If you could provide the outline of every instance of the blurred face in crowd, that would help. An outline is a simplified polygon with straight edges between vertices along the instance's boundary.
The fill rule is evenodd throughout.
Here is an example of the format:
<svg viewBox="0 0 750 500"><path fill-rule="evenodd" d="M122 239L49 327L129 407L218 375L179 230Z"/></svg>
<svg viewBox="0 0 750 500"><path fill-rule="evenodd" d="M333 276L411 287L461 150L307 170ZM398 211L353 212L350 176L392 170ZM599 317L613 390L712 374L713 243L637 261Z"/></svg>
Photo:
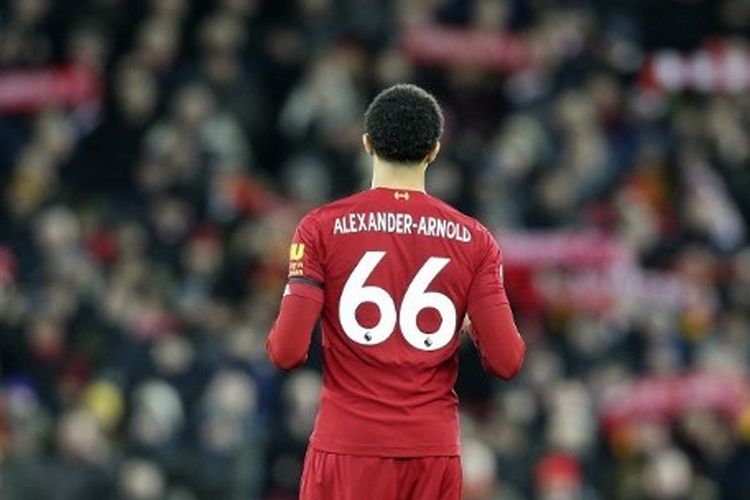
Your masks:
<svg viewBox="0 0 750 500"><path fill-rule="evenodd" d="M189 0L149 0L151 10L155 17L183 20L189 11L190 4Z"/></svg>
<svg viewBox="0 0 750 500"><path fill-rule="evenodd" d="M50 4L49 0L13 0L12 5L13 17L17 22L23 26L30 27L40 22L49 11L51 5Z"/></svg>
<svg viewBox="0 0 750 500"><path fill-rule="evenodd" d="M155 17L143 21L138 32L138 43L136 48L135 55L140 62L150 69L158 72L168 70L176 60L180 49L179 44L180 40L178 27L171 18Z"/></svg>
<svg viewBox="0 0 750 500"><path fill-rule="evenodd" d="M114 93L119 111L126 120L134 124L141 124L151 118L157 104L158 91L154 77L146 70L138 64L133 62L125 62L118 69L114 82Z"/></svg>
<svg viewBox="0 0 750 500"><path fill-rule="evenodd" d="M97 29L84 27L77 30L70 36L68 44L68 51L71 59L77 63L86 65L103 71L108 56L109 48L107 38Z"/></svg>
<svg viewBox="0 0 750 500"><path fill-rule="evenodd" d="M166 489L166 479L162 470L156 463L141 459L129 459L121 466L118 477L118 485L120 494L127 500L158 500L165 497Z"/></svg>
<svg viewBox="0 0 750 500"><path fill-rule="evenodd" d="M223 9L232 14L238 15L245 18L254 16L253 15L257 12L261 5L261 0L216 0L216 3Z"/></svg>
<svg viewBox="0 0 750 500"><path fill-rule="evenodd" d="M180 398L173 387L161 381L153 380L144 382L135 390L135 398L134 413L131 419L130 431L135 440L145 446L152 447L157 447L170 441L180 430L184 420L184 412Z"/></svg>
<svg viewBox="0 0 750 500"><path fill-rule="evenodd" d="M83 410L71 410L63 415L59 422L57 432L57 444L61 454L76 460L91 463L103 463L107 458L109 451L109 445L93 415Z"/></svg>
<svg viewBox="0 0 750 500"><path fill-rule="evenodd" d="M214 110L214 103L211 94L205 87L198 85L191 85L181 89L177 95L174 102L174 112L177 122L181 125L189 129L194 129L202 125Z"/></svg>

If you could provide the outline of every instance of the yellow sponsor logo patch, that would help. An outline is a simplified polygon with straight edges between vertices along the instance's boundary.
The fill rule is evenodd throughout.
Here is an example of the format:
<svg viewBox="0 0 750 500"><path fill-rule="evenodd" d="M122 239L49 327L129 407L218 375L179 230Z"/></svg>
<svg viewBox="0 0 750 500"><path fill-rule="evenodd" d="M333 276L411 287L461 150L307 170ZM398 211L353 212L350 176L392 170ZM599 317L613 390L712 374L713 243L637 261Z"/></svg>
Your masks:
<svg viewBox="0 0 750 500"><path fill-rule="evenodd" d="M290 245L289 259L292 261L298 261L302 259L304 255L305 249L305 245L302 243L294 243Z"/></svg>

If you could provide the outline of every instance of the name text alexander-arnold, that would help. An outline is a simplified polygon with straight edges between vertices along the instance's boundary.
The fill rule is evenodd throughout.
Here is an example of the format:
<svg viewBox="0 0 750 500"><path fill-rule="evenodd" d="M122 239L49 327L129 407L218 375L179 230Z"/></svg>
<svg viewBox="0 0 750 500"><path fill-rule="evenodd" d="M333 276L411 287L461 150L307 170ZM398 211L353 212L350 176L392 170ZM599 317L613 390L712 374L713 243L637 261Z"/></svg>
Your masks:
<svg viewBox="0 0 750 500"><path fill-rule="evenodd" d="M432 237L447 238L462 242L471 242L471 233L465 225L454 221L430 216L421 216L415 219L411 214L390 212L355 212L336 218L334 223L333 234L350 234L364 232L382 232L398 234L414 234Z"/></svg>

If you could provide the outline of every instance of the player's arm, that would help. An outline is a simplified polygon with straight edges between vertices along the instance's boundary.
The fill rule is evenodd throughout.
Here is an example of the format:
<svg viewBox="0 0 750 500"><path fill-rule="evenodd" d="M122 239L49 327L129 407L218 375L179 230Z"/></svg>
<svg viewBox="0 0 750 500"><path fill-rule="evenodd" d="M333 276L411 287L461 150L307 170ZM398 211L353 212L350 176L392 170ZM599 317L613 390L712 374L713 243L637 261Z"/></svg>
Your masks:
<svg viewBox="0 0 750 500"><path fill-rule="evenodd" d="M519 372L525 356L526 346L516 327L502 281L502 254L496 242L488 235L483 260L469 290L467 309L470 321L467 330L479 351L483 366L490 373L506 380L511 378Z"/></svg>
<svg viewBox="0 0 750 500"><path fill-rule="evenodd" d="M306 360L313 331L321 313L324 301L322 268L318 255L318 233L315 221L308 216L300 224L296 230L290 250L289 275L282 300L279 313L269 333L266 345L268 355L273 364L283 370L290 370L299 366Z"/></svg>
<svg viewBox="0 0 750 500"><path fill-rule="evenodd" d="M281 304L279 313L269 333L266 345L268 356L275 366L283 370L291 370L304 363L307 357L312 334L323 307L322 290L320 290L320 298L315 290L310 290L312 285L292 282L288 283Z"/></svg>

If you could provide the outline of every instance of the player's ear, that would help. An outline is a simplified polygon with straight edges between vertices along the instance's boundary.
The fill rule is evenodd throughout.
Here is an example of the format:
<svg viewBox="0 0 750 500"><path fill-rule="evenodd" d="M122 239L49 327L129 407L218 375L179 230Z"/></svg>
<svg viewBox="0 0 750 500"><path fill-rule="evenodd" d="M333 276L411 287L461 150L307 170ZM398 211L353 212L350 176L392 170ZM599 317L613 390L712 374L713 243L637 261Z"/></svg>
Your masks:
<svg viewBox="0 0 750 500"><path fill-rule="evenodd" d="M441 145L440 141L436 141L435 145L432 147L428 154L426 158L426 164L430 165L433 161L434 162L440 151Z"/></svg>
<svg viewBox="0 0 750 500"><path fill-rule="evenodd" d="M365 151L368 155L373 156L373 148L368 134L364 133L362 136L362 140L363 146Z"/></svg>

